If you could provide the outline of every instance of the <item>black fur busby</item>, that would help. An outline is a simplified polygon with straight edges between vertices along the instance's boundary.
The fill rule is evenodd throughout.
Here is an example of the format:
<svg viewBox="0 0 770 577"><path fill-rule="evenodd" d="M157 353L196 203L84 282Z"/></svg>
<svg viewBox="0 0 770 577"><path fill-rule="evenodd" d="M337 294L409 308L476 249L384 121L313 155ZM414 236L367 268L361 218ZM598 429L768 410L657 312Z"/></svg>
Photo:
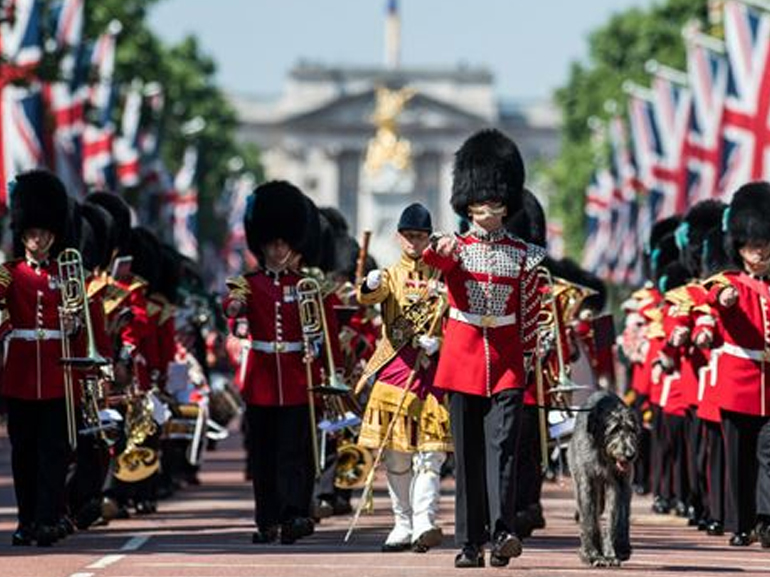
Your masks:
<svg viewBox="0 0 770 577"><path fill-rule="evenodd" d="M82 258L83 266L86 271L92 271L100 264L98 259L102 252L94 229L87 219L81 218L78 250L80 251Z"/></svg>
<svg viewBox="0 0 770 577"><path fill-rule="evenodd" d="M537 198L529 189L525 188L523 192L522 201L522 209L515 213L506 220L505 226L508 231L516 236L529 243L545 248L547 243L547 228L545 212L541 204Z"/></svg>
<svg viewBox="0 0 770 577"><path fill-rule="evenodd" d="M95 204L103 208L109 212L113 219L115 240L120 254L127 254L128 244L130 240L131 228L131 213L130 208L126 201L120 196L114 193L106 192L95 192L90 194L86 198L86 202Z"/></svg>
<svg viewBox="0 0 770 577"><path fill-rule="evenodd" d="M97 204L86 202L81 205L81 213L85 221L89 223L97 243L92 247L93 253L89 258L95 263L94 266L104 270L108 268L117 245L115 233L115 221L109 212Z"/></svg>
<svg viewBox="0 0 770 577"><path fill-rule="evenodd" d="M749 242L758 243L770 243L770 184L762 181L749 183L739 188L735 193L728 209L726 220L726 236L725 241L728 253L736 263L740 262L738 250Z"/></svg>
<svg viewBox="0 0 770 577"><path fill-rule="evenodd" d="M465 141L455 155L451 204L456 213L462 217L467 217L469 205L486 201L500 201L508 207L508 216L516 213L522 207L522 194L525 177L525 170L523 160L516 144L497 129L486 129L476 133Z"/></svg>
<svg viewBox="0 0 770 577"><path fill-rule="evenodd" d="M651 274L649 278L656 284L657 284L661 275L666 267L679 259L679 252L675 238L675 233L669 233L663 236L655 246L650 255L650 270Z"/></svg>
<svg viewBox="0 0 770 577"><path fill-rule="evenodd" d="M721 224L708 231L703 242L701 266L701 275L703 279L719 273L736 268L735 264L726 250L724 241L725 235Z"/></svg>
<svg viewBox="0 0 770 577"><path fill-rule="evenodd" d="M419 203L415 202L406 207L401 214L397 226L399 232L407 230L421 231L429 233L433 232L431 215L426 207Z"/></svg>
<svg viewBox="0 0 770 577"><path fill-rule="evenodd" d="M681 222L681 217L677 215L659 220L654 223L651 230L649 239L645 242L642 261L642 267L645 278L649 279L653 279L654 275L652 269L652 260L651 256L663 238L675 232Z"/></svg>
<svg viewBox="0 0 770 577"><path fill-rule="evenodd" d="M143 227L135 227L130 230L130 234L128 250L127 254L133 257L131 264L131 272L136 275L147 281L148 285L148 292L152 293L158 291L161 274L161 253L160 244L155 234Z"/></svg>
<svg viewBox="0 0 770 577"><path fill-rule="evenodd" d="M321 213L326 219L332 230L337 234L349 234L349 227L346 219L339 209L327 206L319 209Z"/></svg>
<svg viewBox="0 0 770 577"><path fill-rule="evenodd" d="M576 262L569 258L564 258L554 262L554 267L549 269L553 275L568 281L594 290L596 293L587 297L583 302L583 306L591 309L596 312L600 312L605 308L607 297L607 291L605 283L597 276L584 269Z"/></svg>
<svg viewBox="0 0 770 577"><path fill-rule="evenodd" d="M661 271L656 283L657 287L662 293L684 285L688 282L691 277L689 270L680 262L677 260L666 265Z"/></svg>
<svg viewBox="0 0 770 577"><path fill-rule="evenodd" d="M25 230L36 228L47 230L53 233L59 244L66 240L69 209L66 189L58 177L49 171L41 169L36 169L18 175L10 185L11 225L14 232L20 237Z"/></svg>
<svg viewBox="0 0 770 577"><path fill-rule="evenodd" d="M175 304L178 299L178 291L181 280L182 272L182 263L181 256L175 248L166 244L162 244L160 252L161 262L161 268L158 286L158 290L170 303Z"/></svg>
<svg viewBox="0 0 770 577"><path fill-rule="evenodd" d="M257 187L249 199L244 220L248 247L258 258L262 259L261 246L276 239L282 239L294 250L303 255L305 265L316 265L320 258L321 233L319 212L313 201L303 194L297 187L286 181L271 181Z"/></svg>
<svg viewBox="0 0 770 577"><path fill-rule="evenodd" d="M680 251L680 262L690 270L692 276L699 277L701 273L700 267L703 243L709 230L721 225L726 206L723 202L716 200L705 200L696 204L688 210L684 218L678 227L675 234L678 247Z"/></svg>

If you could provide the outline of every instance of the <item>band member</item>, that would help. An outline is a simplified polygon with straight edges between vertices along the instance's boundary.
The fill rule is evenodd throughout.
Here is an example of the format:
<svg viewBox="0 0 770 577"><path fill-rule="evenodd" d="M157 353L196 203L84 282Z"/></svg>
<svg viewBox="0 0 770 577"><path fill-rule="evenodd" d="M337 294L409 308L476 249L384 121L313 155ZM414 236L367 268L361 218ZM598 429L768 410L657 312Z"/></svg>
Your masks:
<svg viewBox="0 0 770 577"><path fill-rule="evenodd" d="M527 371L531 366L540 301L537 267L545 256L544 250L514 237L504 229L502 219L520 209L524 177L524 165L516 144L496 130L483 130L470 137L459 150L455 158L452 205L458 216L471 219L471 227L465 235L438 235L424 254L424 262L441 270L447 284L450 307L435 383L438 388L450 391L450 412L456 456L456 541L462 548L455 560L455 567L478 567L484 564L483 545L491 539L492 545L491 565L502 566L521 553L521 543L514 530L517 471L517 455L523 395Z"/></svg>
<svg viewBox="0 0 770 577"><path fill-rule="evenodd" d="M56 176L44 170L32 170L16 177L11 202L12 226L16 239L23 248L22 258L0 264L0 304L7 311L13 328L7 347L3 387L8 409L8 431L11 444L11 460L18 511L18 527L12 537L12 545L29 545L35 539L38 546L51 546L59 535L56 527L64 504L66 466L71 454L68 438L67 403L65 399L64 371L60 362L63 352L59 308L62 303L55 257L66 232L67 196L65 188Z"/></svg>
<svg viewBox="0 0 770 577"><path fill-rule="evenodd" d="M440 493L440 472L448 451L452 450L448 412L443 402L444 392L433 388L439 342L438 336L425 334L430 326L413 326L414 318L426 319L428 325L436 315L441 314L443 299L439 293L438 272L423 263L422 254L429 244L432 227L430 212L418 202L403 210L398 223L398 238L402 251L401 261L387 269L370 271L358 292L359 302L364 305L381 304L383 319L383 336L378 348L365 369L360 383L376 378L370 394L358 442L363 447L386 450L384 459L395 524L382 547L383 552L402 551L411 548L417 552L424 552L442 542L442 532L436 523ZM425 314L413 315L417 308L423 308ZM392 435L385 437L393 419Z"/></svg>
<svg viewBox="0 0 770 577"><path fill-rule="evenodd" d="M770 367L767 351L770 346L770 295L768 280L770 272L770 185L764 181L745 184L735 193L726 217L726 245L732 257L743 268L738 272L727 272L712 281L710 296L721 330L722 345L713 369L720 384L719 399L727 462L727 516L724 527L733 532L729 545L748 546L753 540L752 534L759 513L763 543L767 538L767 524L770 519L770 396Z"/></svg>
<svg viewBox="0 0 770 577"><path fill-rule="evenodd" d="M283 544L289 544L312 533L314 529L310 513L314 478L311 412L303 342L303 337L298 300L297 283L304 278L300 271L301 263L312 258L319 245L320 227L317 207L300 190L288 182L274 181L259 186L250 198L244 221L249 249L259 258L259 267L255 272L227 281L229 291L223 301L224 314L230 318L246 317L251 341L243 383L243 395L246 406L257 528L251 540L255 543L270 543L279 538ZM337 334L331 309L325 315L329 324L327 335ZM317 384L320 370L315 365L311 377Z"/></svg>

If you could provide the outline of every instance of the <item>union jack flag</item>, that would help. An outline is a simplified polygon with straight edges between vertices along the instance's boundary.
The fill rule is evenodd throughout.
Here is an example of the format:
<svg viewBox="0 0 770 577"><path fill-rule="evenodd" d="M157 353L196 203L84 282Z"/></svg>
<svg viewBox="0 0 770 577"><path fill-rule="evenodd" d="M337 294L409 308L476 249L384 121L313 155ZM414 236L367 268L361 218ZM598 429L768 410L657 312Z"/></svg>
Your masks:
<svg viewBox="0 0 770 577"><path fill-rule="evenodd" d="M724 111L724 137L722 186L728 199L737 188L748 181L770 178L770 128L768 124L770 117L770 13L734 0L729 0L724 4L724 22L725 42L729 67L727 83L727 94Z"/></svg>
<svg viewBox="0 0 770 577"><path fill-rule="evenodd" d="M58 49L70 49L78 47L81 41L84 17L84 0L61 0L52 7L52 14L56 21L55 38Z"/></svg>
<svg viewBox="0 0 770 577"><path fill-rule="evenodd" d="M593 173L586 193L585 212L587 219L587 231L586 240L583 252L583 267L603 278L607 278L611 271L611 252L607 248L611 246L612 236L612 208L615 185L612 175L608 169L602 167Z"/></svg>
<svg viewBox="0 0 770 577"><path fill-rule="evenodd" d="M7 183L19 172L44 164L44 151L42 135L43 120L39 86L34 83L34 72L42 57L40 21L40 4L38 0L15 0L13 25L8 22L0 23L0 100L0 210L7 206ZM11 85L13 81L25 79L32 84L25 88Z"/></svg>
<svg viewBox="0 0 770 577"><path fill-rule="evenodd" d="M690 89L682 82L686 82L686 74L661 66L656 66L652 82L653 109L657 126L664 129L658 131L660 155L652 166L652 174L660 188L664 190L665 197L673 198L673 206L668 209L676 213L683 213L688 205L687 190L687 141L692 101Z"/></svg>
<svg viewBox="0 0 770 577"><path fill-rule="evenodd" d="M687 172L687 197L693 202L721 196L719 177L721 173L722 149L722 124L728 73L728 64L724 54L724 44L716 39L695 32L686 34L688 76L692 94L692 107L688 137Z"/></svg>
<svg viewBox="0 0 770 577"><path fill-rule="evenodd" d="M225 215L228 225L228 233L223 250L223 259L227 276L231 276L245 269L245 254L247 250L245 231L243 221L248 199L254 188L256 181L253 174L245 173L227 179L218 209L219 213Z"/></svg>
<svg viewBox="0 0 770 577"><path fill-rule="evenodd" d="M198 194L194 183L197 166L197 149L193 146L189 146L185 152L181 168L177 173L174 180L174 191L166 197L166 206L169 214L174 245L180 253L194 260L198 260L197 221L198 203Z"/></svg>
<svg viewBox="0 0 770 577"><path fill-rule="evenodd" d="M140 165L139 132L143 99L141 82L137 80L133 82L125 100L121 125L121 132L115 143L115 154L117 178L120 185L125 187L136 186L140 181Z"/></svg>

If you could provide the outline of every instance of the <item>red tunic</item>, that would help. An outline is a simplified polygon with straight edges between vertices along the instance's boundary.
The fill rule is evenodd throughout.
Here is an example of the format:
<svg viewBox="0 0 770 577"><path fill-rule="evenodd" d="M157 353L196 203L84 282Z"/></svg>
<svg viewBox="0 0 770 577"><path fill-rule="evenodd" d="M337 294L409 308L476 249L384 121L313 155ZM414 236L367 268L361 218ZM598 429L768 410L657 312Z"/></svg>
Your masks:
<svg viewBox="0 0 770 577"><path fill-rule="evenodd" d="M145 295L147 284L144 280L137 276L132 275L125 279L118 279L114 281L117 286L129 292L129 295L126 300L131 312L130 320L120 331L121 346L129 350L134 363L134 369L140 385L143 390L149 389L150 383L147 339L151 332L147 314L147 299ZM152 349L148 352L152 357Z"/></svg>
<svg viewBox="0 0 770 577"><path fill-rule="evenodd" d="M7 397L28 400L45 400L64 398L64 373L60 360L62 356L62 345L59 316L61 297L55 260L36 268L25 260L15 260L0 265L0 305L7 311L12 329L7 346L3 380L3 394Z"/></svg>
<svg viewBox="0 0 770 577"><path fill-rule="evenodd" d="M439 256L430 246L423 254L424 263L442 270L447 287L450 309L434 386L442 389L476 395L488 396L507 389L526 387L525 356L532 353L535 345L537 317L540 309L539 278L535 270L546 254L542 248L528 244L503 230L488 234L473 231L456 237L455 253L447 257Z"/></svg>
<svg viewBox="0 0 770 577"><path fill-rule="evenodd" d="M303 337L297 300L296 284L304 277L294 272L268 273L264 269L228 281L229 292L223 300L223 307L226 312L231 302L237 301L245 305L241 313L248 321L251 345L248 355L242 393L244 399L247 404L263 406L282 406L303 405L308 403L308 386L305 364L303 360ZM325 311L335 362L339 360L338 330L333 308L325 302ZM318 385L321 366L319 359L314 362L313 383Z"/></svg>
<svg viewBox="0 0 770 577"><path fill-rule="evenodd" d="M716 283L709 294L709 299L719 318L722 346L712 352L714 376L719 383L719 404L722 409L744 414L758 416L770 416L770 296L768 281L752 278L745 273L727 272L720 275L722 281ZM738 301L733 307L724 308L718 302L718 294L728 283L738 291Z"/></svg>

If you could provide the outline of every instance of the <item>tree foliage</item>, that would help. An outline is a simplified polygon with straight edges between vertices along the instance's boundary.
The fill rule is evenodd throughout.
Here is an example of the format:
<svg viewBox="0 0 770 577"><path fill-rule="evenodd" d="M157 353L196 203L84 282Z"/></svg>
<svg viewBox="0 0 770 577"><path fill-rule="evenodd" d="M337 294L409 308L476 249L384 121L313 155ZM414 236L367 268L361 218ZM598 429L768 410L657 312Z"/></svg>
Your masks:
<svg viewBox="0 0 770 577"><path fill-rule="evenodd" d="M200 207L199 212L200 237L218 240L224 232L213 213L213 207L228 174L228 161L238 155L244 160L244 169L261 174L258 150L242 146L235 141L236 115L216 81L217 66L213 59L205 53L196 37L189 35L176 45L166 46L147 25L147 12L162 0L86 0L85 35L92 40L102 33L113 19L119 20L123 26L118 42L115 77L126 89L134 79L161 83L166 101L161 121L161 154L167 167L173 172L179 168L186 146L194 141L199 150L197 175ZM203 130L193 136L184 136L182 127L197 116L206 121Z"/></svg>
<svg viewBox="0 0 770 577"><path fill-rule="evenodd" d="M605 108L605 102L615 101L621 111L626 110L627 99L622 88L624 81L631 80L647 85L650 77L645 71L646 61L653 59L674 68L685 69L685 48L682 36L682 28L688 21L697 20L706 25L708 0L667 0L646 10L635 8L612 16L608 22L590 35L588 62L573 62L566 86L558 89L555 96L563 117L562 146L560 156L546 172L556 191L551 202L555 215L563 220L567 251L572 256L579 256L584 240L584 212L585 192L595 165L595 154L591 142L590 117L607 118L610 114Z"/></svg>

